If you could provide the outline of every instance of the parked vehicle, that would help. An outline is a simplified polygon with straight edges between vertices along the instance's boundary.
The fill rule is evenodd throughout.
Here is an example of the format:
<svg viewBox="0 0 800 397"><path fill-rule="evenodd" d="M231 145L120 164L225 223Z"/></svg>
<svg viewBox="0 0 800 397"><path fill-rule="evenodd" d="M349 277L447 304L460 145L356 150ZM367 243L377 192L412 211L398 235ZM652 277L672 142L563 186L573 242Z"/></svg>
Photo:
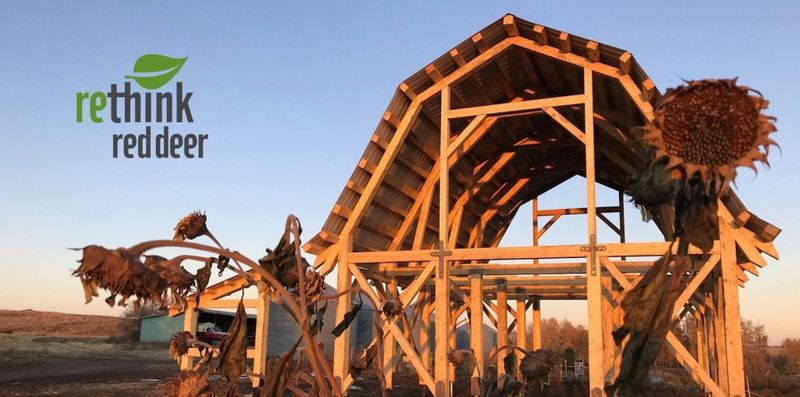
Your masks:
<svg viewBox="0 0 800 397"><path fill-rule="evenodd" d="M215 346L226 336L226 332L223 331L213 323L202 323L197 325L197 339L201 341L209 344Z"/></svg>

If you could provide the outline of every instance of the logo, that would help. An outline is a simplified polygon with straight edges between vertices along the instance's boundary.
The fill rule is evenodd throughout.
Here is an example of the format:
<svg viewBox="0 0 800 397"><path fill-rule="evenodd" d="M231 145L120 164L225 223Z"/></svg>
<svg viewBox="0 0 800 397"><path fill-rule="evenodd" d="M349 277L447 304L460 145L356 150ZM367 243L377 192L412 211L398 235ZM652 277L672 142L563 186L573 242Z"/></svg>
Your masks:
<svg viewBox="0 0 800 397"><path fill-rule="evenodd" d="M111 83L108 91L84 92L76 92L76 123L90 122L98 124L103 123L108 119L113 123L127 126L131 123L146 123L143 133L117 133L112 135L112 157L117 158L203 158L205 141L208 140L208 134L180 133L171 132L168 125L162 125L160 133L153 133L159 128L151 123L177 124L190 123L194 121L190 105L193 92L185 90L182 82L178 81L168 86L184 65L188 58L174 58L158 54L147 54L138 58L134 65L132 75L124 75L125 79L133 80L141 88L146 90L141 92L133 88L131 82L124 82L122 90L116 83Z"/></svg>
<svg viewBox="0 0 800 397"><path fill-rule="evenodd" d="M160 88L169 82L180 70L183 65L186 61L188 57L180 58L171 58L166 56L155 54L148 54L139 58L134 65L134 73L150 74L142 76L134 76L126 75L125 79L133 79L143 88L150 90Z"/></svg>

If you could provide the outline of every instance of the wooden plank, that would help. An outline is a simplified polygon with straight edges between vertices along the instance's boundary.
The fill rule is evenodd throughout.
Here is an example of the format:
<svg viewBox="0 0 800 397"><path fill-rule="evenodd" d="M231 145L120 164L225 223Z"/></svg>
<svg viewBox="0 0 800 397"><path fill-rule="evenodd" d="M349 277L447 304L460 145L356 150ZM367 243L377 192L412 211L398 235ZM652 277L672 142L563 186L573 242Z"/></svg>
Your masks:
<svg viewBox="0 0 800 397"><path fill-rule="evenodd" d="M500 155L495 163L472 185L465 188L463 193L458 197L452 207L456 209L466 205L471 198L477 195L485 186L489 185L494 178L504 167L510 163L512 159L516 156L516 152L508 152Z"/></svg>
<svg viewBox="0 0 800 397"><path fill-rule="evenodd" d="M211 309L216 308L237 308L239 304L240 300L238 299L221 299L217 300L206 298L201 296L199 307L202 308L207 308ZM259 300L255 299L243 299L242 302L246 308L257 308L259 304Z"/></svg>
<svg viewBox="0 0 800 397"><path fill-rule="evenodd" d="M534 351L542 349L542 336L541 305L541 300L537 297L532 298L532 342L531 347Z"/></svg>
<svg viewBox="0 0 800 397"><path fill-rule="evenodd" d="M348 390L344 388L344 381L349 373L350 351L350 328L348 327L341 335L334 340L334 349L333 366L334 382L343 394ZM352 277L348 261L348 256L352 249L352 236L348 235L342 242L339 253L339 263L337 267L337 291L343 291L351 287ZM342 295L337 298L337 304L335 316L335 323L337 324L344 320L345 314L351 309L352 303L352 294L348 293Z"/></svg>
<svg viewBox="0 0 800 397"><path fill-rule="evenodd" d="M510 36L518 36L519 32L514 16L510 14L508 14L503 17L503 25L507 35Z"/></svg>
<svg viewBox="0 0 800 397"><path fill-rule="evenodd" d="M400 122L387 148L376 167L352 211L351 214L339 235L351 233L359 222L364 214L366 209L371 202L384 178L389 167L393 162L395 157L399 151L401 145L410 131L412 123L416 118L420 110L420 103L412 102ZM322 269L328 271L331 269Z"/></svg>
<svg viewBox="0 0 800 397"><path fill-rule="evenodd" d="M452 250L451 261L521 259L572 258L579 258L587 256L581 249L581 245L550 245L548 246L486 247L478 248L460 248ZM350 254L349 259L351 263L417 262L429 261L432 250L399 250L397 251L355 252ZM651 242L635 243L629 242L622 244L616 243L602 244L607 249L603 252L604 256L614 257L623 256L629 257L654 256L661 256L670 246L670 242ZM703 253L700 249L691 246L689 253L693 255ZM714 253L719 251L717 245L709 252ZM673 247L673 252L678 248Z"/></svg>
<svg viewBox="0 0 800 397"><path fill-rule="evenodd" d="M587 207L580 207L578 208L545 209L539 210L539 216L567 215L572 215L587 214L588 212ZM620 211L620 207L616 206L603 206L594 208L596 213L616 213Z"/></svg>
<svg viewBox="0 0 800 397"><path fill-rule="evenodd" d="M473 134L484 121L488 117L485 115L479 115L474 118L448 147L447 150L448 157L458 153L459 156L464 154L463 147L464 142Z"/></svg>
<svg viewBox="0 0 800 397"><path fill-rule="evenodd" d="M583 104L584 99L584 95L569 95L564 96L530 100L490 105L477 106L450 110L448 113L450 118L460 118L471 117L481 115L505 115L539 109L546 107L554 107Z"/></svg>
<svg viewBox="0 0 800 397"><path fill-rule="evenodd" d="M485 366L483 347L483 315L482 278L479 273L474 273L470 275L470 344L475 356L477 365L476 368L482 371ZM471 387L472 395L480 395L479 374L473 374L471 381Z"/></svg>
<svg viewBox="0 0 800 397"><path fill-rule="evenodd" d="M631 68L633 60L632 54L627 51L620 55L618 59L619 65L619 69L621 73L626 75L630 73Z"/></svg>
<svg viewBox="0 0 800 397"><path fill-rule="evenodd" d="M720 261L720 254L712 254L697 273L696 273L692 279L686 286L677 299L672 315L673 319L676 319L680 311L683 306L705 280Z"/></svg>
<svg viewBox="0 0 800 397"><path fill-rule="evenodd" d="M700 384L710 390L713 397L727 397L728 395L725 391L721 389L719 385L713 381L706 371L702 367L671 331L667 333L666 342L675 353L675 355L680 364L692 375L700 380ZM744 397L744 394L739 395Z"/></svg>
<svg viewBox="0 0 800 397"><path fill-rule="evenodd" d="M393 321L388 323L389 330L394 339L400 346L406 356L416 370L420 378L431 391L435 391L435 383L434 379L427 370L421 359L417 354L414 349L405 337L402 331ZM388 338L391 343L395 343Z"/></svg>
<svg viewBox="0 0 800 397"><path fill-rule="evenodd" d="M594 41L588 41L586 45L587 57L590 61L595 62L600 62L600 52L599 43Z"/></svg>
<svg viewBox="0 0 800 397"><path fill-rule="evenodd" d="M517 298L516 303L516 310L515 314L516 324L516 345L525 350L528 350L528 346L526 334L527 330L526 317L527 306L525 300L524 289ZM516 351L520 363L523 357L522 352Z"/></svg>
<svg viewBox="0 0 800 397"><path fill-rule="evenodd" d="M412 245L412 249L420 249L422 246L427 228L431 205L433 197L433 190L429 189L426 193L425 191L423 200L419 211L420 211L417 221L417 226Z"/></svg>
<svg viewBox="0 0 800 397"><path fill-rule="evenodd" d="M590 394L604 395L603 362L603 344L601 278L601 272L595 249L591 246L587 258L587 301L589 333L589 384ZM587 232L587 239L591 245L597 240L596 221L595 173L595 144L593 114L593 73L591 69L585 67L583 77L584 82L583 99L584 104L585 142L585 153L586 169L585 173L586 185Z"/></svg>
<svg viewBox="0 0 800 397"><path fill-rule="evenodd" d="M451 392L450 383L450 367L447 355L448 346L447 342L450 331L450 300L449 267L448 261L442 252L437 264L437 270L435 280L435 323L436 343L434 355L435 363L434 371L435 387L434 393L435 397L449 397ZM439 163L441 163L439 181L439 249L444 251L447 240L449 201L449 167L445 166L447 162L447 148L449 144L450 132L449 114L451 105L450 98L450 87L446 86L441 90L440 154Z"/></svg>
<svg viewBox="0 0 800 397"><path fill-rule="evenodd" d="M430 291L426 286L420 293L418 302L422 301L424 306L421 311L419 340L420 344L420 357L425 369L430 372L432 364L431 359L431 339L430 316L430 308L432 305L429 300L431 295ZM421 378L420 376L420 384L424 384Z"/></svg>
<svg viewBox="0 0 800 397"><path fill-rule="evenodd" d="M545 107L543 109L546 113L563 127L571 134L581 142L585 144L585 137L583 132L576 126L562 115L562 114L552 107Z"/></svg>
<svg viewBox="0 0 800 397"><path fill-rule="evenodd" d="M189 332L193 335L197 335L197 325L198 313L196 303L192 300L187 300L184 315L183 330ZM192 369L193 365L193 357L187 353L186 355L182 356L180 362L180 369L183 371Z"/></svg>
<svg viewBox="0 0 800 397"><path fill-rule="evenodd" d="M535 38L535 43L539 44L540 45L546 45L548 44L548 40L547 33L544 26L540 25L534 25L533 29L533 34Z"/></svg>
<svg viewBox="0 0 800 397"><path fill-rule="evenodd" d="M482 54L488 51L488 48L481 34L477 33L471 37L471 39L473 43L481 54Z"/></svg>
<svg viewBox="0 0 800 397"><path fill-rule="evenodd" d="M568 53L572 52L572 49L570 37L569 33L565 32L561 32L559 35L558 39L559 49L563 52Z"/></svg>
<svg viewBox="0 0 800 397"><path fill-rule="evenodd" d="M497 321L497 348L508 345L508 322L507 315L508 311L506 310L507 304L507 296L506 285L503 280L497 280L495 286L497 293L497 308L495 310ZM504 359L508 352L507 350L496 355L497 376L500 380L506 372ZM502 383L498 383L498 387L502 389Z"/></svg>
<svg viewBox="0 0 800 397"><path fill-rule="evenodd" d="M268 353L268 334L270 315L270 304L271 300L267 290L267 284L260 280L257 285L259 291L258 297L254 351L253 366L253 372L261 377L252 376L251 380L254 387L260 386L262 378L266 376L266 364Z"/></svg>
<svg viewBox="0 0 800 397"><path fill-rule="evenodd" d="M728 391L732 395L745 396L745 386L740 313L739 308L738 289L735 271L738 267L736 253L736 241L730 225L726 222L720 222L721 257L722 293L724 301L725 339L727 354L727 363L729 387Z"/></svg>

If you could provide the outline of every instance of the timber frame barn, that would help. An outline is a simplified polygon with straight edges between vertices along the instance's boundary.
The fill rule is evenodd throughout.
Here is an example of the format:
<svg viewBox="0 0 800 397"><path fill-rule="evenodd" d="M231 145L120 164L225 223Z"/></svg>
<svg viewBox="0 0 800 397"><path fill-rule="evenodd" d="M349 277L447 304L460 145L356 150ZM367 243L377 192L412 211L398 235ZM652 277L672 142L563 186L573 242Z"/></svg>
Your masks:
<svg viewBox="0 0 800 397"><path fill-rule="evenodd" d="M404 355L419 375L419 381L437 397L450 396L454 373L447 356L455 346L455 321L464 315L469 318L472 344L479 368L484 368L482 325L486 319L497 327L497 346L507 345L510 332L516 332L517 345L529 351L541 348L541 301L570 299L587 301L589 338L588 375L590 396L604 396L603 386L615 378L622 356L610 333L622 323L619 305L624 291L634 287L656 258L666 252L672 239L673 209L664 205L652 214L665 241L626 244L623 203L628 180L647 160L647 148L638 129L653 117L653 108L661 94L629 52L507 15L486 27L401 83L321 231L304 245L306 252L316 255L315 265L323 274L337 268L337 290L344 291L356 282L377 308L396 290L404 307L414 307L409 323L419 338L408 338L398 319L383 318L383 371L390 388L395 366ZM698 348L691 352L670 332L666 343L697 384L715 397L745 396L738 289L767 262L762 254L779 257L772 243L781 230L750 213L731 190L719 205L720 237L708 255L692 247L693 275L674 308L674 319L692 315L698 323ZM538 197L576 175L585 177L585 208L538 208ZM585 214L587 232L572 245L539 245L539 239L560 217ZM532 200L532 242L529 246L498 247L501 238L520 207ZM348 370L351 357L350 338L346 332L334 342L333 372L344 394L353 382ZM618 205L597 207L595 196L596 183L620 192ZM235 277L219 288L210 288L201 306L234 291L242 282ZM619 235L619 242L596 241L598 219ZM351 307L352 293L337 298L337 323ZM248 357L263 355L264 336L257 336L256 353L249 352ZM498 374L504 374L503 356L514 352L496 355ZM268 317L259 309L259 331ZM532 324L532 337L526 336L526 324ZM246 303L259 308L261 299Z"/></svg>

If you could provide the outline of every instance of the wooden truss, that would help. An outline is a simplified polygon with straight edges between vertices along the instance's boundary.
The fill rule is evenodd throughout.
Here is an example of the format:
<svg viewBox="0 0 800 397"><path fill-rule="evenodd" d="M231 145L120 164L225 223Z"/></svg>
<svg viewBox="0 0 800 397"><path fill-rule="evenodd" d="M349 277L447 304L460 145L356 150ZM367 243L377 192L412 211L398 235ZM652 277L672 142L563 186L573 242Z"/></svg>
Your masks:
<svg viewBox="0 0 800 397"><path fill-rule="evenodd" d="M589 383L592 396L604 395L603 388L618 372L621 353L610 334L621 322L620 299L670 246L669 242L626 243L622 193L616 206L598 207L594 187L601 182L621 192L623 178L636 172L636 164L630 160L645 150L632 143L631 127L653 118L653 101L660 94L634 62L631 54L508 16L446 55L447 64L437 61L415 77L429 80L418 93L404 82L398 91L408 105L389 108L381 123L391 134L375 134L369 144L380 149L381 155L363 158L325 227L305 248L318 256L315 264L321 272L338 271L337 288L343 292L355 282L379 309L392 291L401 290L399 298L404 307L413 307L409 324L399 324L396 318L382 318L383 374L391 388L395 366L403 355L416 370L420 381L437 397L450 396L454 374L446 356L455 346L455 323L463 314L469 319L472 345L479 367L483 368L483 323L488 320L498 328L498 345L506 344L513 329L522 349L541 349L541 304L547 300L572 299L587 300L589 339ZM720 204L720 238L707 256L693 249L693 278L680 297L673 317L693 316L698 323L699 348L693 354L671 333L667 340L677 358L699 385L716 397L744 395L738 288L767 263L761 253L778 258L771 240L780 231L728 201ZM494 130L505 129L508 136L516 136L510 123L533 114L549 118L558 138L538 140L520 135L508 150L479 158L469 176L453 170L486 148ZM580 173L586 179L585 208L539 209L537 195ZM507 224L495 221L512 217L525 201L533 201L532 246L498 247ZM544 88L521 94L502 73L505 63L498 60L513 52L529 81L561 80L551 84L579 87L578 91L556 96ZM587 217L586 232L576 245L539 245L539 240L560 217L578 214ZM353 381L349 371L351 352L349 330L335 340L333 370L337 384L345 395ZM263 370L267 316L261 296L248 304L259 309L255 369ZM610 84L594 84L599 78L614 82L634 118L619 116L598 98L613 98ZM216 299L241 287L236 278L200 297L200 308L221 304ZM524 171L509 171L509 166L532 147L544 161ZM598 218L620 236L619 243L597 242ZM671 239L671 210L657 212L656 221L667 240ZM339 296L335 315L339 322L352 305L352 293ZM421 142L414 129L435 128L438 145ZM496 74L501 102L488 92L485 73ZM404 184L396 165L423 180L418 184ZM412 145L430 165L424 166L401 148ZM581 72L564 77L553 73L553 68L568 67ZM466 92L477 86L484 103L474 103ZM364 237L370 230L387 240L383 246ZM503 354L497 354L498 373L504 373ZM529 341L524 332L529 319L534 331ZM532 66L529 55L543 59L542 65ZM186 328L192 330L191 311L187 311ZM537 194L526 197L535 183Z"/></svg>

